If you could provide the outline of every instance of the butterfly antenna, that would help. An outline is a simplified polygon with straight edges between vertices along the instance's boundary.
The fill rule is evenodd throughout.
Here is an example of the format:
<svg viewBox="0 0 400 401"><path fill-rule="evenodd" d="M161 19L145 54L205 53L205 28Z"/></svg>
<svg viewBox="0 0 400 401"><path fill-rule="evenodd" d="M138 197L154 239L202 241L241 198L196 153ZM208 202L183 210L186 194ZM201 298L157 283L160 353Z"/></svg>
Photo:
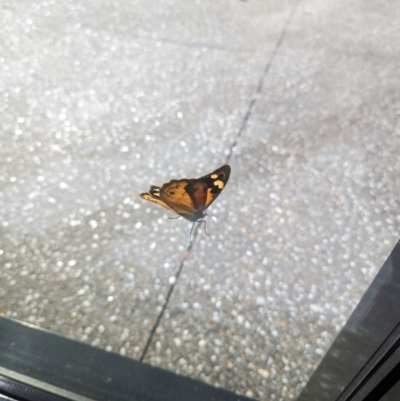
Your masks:
<svg viewBox="0 0 400 401"><path fill-rule="evenodd" d="M222 219L223 220L227 222L228 222L228 220L224 218L217 216L210 215L208 214L203 214L206 216L210 217L214 223L214 218Z"/></svg>

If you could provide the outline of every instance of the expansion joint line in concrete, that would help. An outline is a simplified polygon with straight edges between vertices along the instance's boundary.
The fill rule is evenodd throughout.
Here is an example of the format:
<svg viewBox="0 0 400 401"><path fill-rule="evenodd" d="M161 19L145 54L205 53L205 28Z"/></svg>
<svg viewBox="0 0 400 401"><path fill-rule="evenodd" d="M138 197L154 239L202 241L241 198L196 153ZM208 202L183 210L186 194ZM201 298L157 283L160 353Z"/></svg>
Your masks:
<svg viewBox="0 0 400 401"><path fill-rule="evenodd" d="M281 33L268 60L262 73L255 91L249 104L245 115L243 119L239 130L231 146L228 154L226 160L225 164L229 164L229 162L236 147L237 147L239 140L247 125L249 119L252 114L254 107L260 96L265 78L267 76L272 64L272 63L280 48L286 35L288 26L292 19L296 10L299 0L296 0L285 23Z"/></svg>
<svg viewBox="0 0 400 401"><path fill-rule="evenodd" d="M261 93L264 81L270 69L272 63L281 46L287 31L287 28L295 12L299 0L296 0L286 21L280 36L275 46L260 78L254 94L249 104L245 115L243 119L239 130L231 146L226 159L226 164L228 164L241 136L245 129L248 121L253 111L253 109ZM171 285L168 292L161 310L157 317L155 323L150 332L150 334L139 360L142 363L153 340L154 336L163 316L176 285L177 284L185 262L189 258L194 242L195 242L200 224L194 228L193 239L189 244L183 255L178 269L175 275L174 281Z"/></svg>
<svg viewBox="0 0 400 401"><path fill-rule="evenodd" d="M194 228L193 232L193 236L188 246L183 255L178 269L175 275L175 278L173 282L170 287L159 315L158 315L154 325L150 332L150 334L139 361L142 363L152 342L154 336L163 316L175 287L178 282L181 273L183 269L184 264L189 257L194 243L198 234L198 230L201 224L197 224Z"/></svg>

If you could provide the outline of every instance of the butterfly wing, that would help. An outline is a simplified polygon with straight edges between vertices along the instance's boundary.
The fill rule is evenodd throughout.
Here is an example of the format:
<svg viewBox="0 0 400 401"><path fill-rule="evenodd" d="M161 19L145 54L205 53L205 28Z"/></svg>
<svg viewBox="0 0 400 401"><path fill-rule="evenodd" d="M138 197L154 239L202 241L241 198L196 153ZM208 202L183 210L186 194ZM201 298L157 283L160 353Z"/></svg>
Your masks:
<svg viewBox="0 0 400 401"><path fill-rule="evenodd" d="M230 172L230 166L225 165L209 174L198 179L193 179L173 180L162 187L160 191L160 198L179 214L190 221L194 221L205 216L203 212L205 211L221 192L224 188L229 178Z"/></svg>
<svg viewBox="0 0 400 401"><path fill-rule="evenodd" d="M172 180L161 187L151 186L150 191L139 195L144 199L151 201L160 205L180 215L190 221L195 221L200 218L204 217L204 212L221 192L224 188L229 178L230 172L230 166L225 165L211 173L198 179L192 179Z"/></svg>
<svg viewBox="0 0 400 401"><path fill-rule="evenodd" d="M229 165L225 165L211 173L198 179L198 180L205 184L207 190L204 210L209 207L214 200L215 200L225 187L228 181L230 174L231 169Z"/></svg>
<svg viewBox="0 0 400 401"><path fill-rule="evenodd" d="M173 209L166 203L161 199L160 198L160 187L156 186L151 186L149 192L140 194L140 197L145 200L153 202L162 206L175 213L177 212Z"/></svg>
<svg viewBox="0 0 400 401"><path fill-rule="evenodd" d="M183 217L191 221L194 221L201 217L202 213L202 205L206 197L206 189L203 185L199 185L196 183L197 179L183 179L181 180L173 180L163 185L160 190L160 198L167 204L177 213Z"/></svg>

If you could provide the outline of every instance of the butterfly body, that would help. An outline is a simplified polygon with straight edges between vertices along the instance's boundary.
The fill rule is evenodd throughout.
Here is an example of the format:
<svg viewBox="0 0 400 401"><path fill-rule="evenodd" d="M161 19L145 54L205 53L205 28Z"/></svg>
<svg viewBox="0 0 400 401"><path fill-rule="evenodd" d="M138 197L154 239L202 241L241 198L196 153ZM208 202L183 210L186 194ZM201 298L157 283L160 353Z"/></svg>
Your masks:
<svg viewBox="0 0 400 401"><path fill-rule="evenodd" d="M213 172L197 179L187 179L173 180L161 186L151 186L149 192L140 194L141 198L158 204L181 216L190 221L194 222L204 217L204 212L221 192L224 188L229 178L230 172L230 165L224 165Z"/></svg>

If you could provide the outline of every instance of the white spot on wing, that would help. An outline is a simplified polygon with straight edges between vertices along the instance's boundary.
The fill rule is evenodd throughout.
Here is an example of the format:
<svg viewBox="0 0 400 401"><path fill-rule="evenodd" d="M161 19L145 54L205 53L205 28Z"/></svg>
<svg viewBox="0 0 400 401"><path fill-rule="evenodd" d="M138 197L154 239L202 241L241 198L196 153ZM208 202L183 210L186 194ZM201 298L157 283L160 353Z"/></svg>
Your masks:
<svg viewBox="0 0 400 401"><path fill-rule="evenodd" d="M216 180L215 182L214 180L214 185L218 187L219 189L223 189L224 187L224 182L220 180Z"/></svg>

